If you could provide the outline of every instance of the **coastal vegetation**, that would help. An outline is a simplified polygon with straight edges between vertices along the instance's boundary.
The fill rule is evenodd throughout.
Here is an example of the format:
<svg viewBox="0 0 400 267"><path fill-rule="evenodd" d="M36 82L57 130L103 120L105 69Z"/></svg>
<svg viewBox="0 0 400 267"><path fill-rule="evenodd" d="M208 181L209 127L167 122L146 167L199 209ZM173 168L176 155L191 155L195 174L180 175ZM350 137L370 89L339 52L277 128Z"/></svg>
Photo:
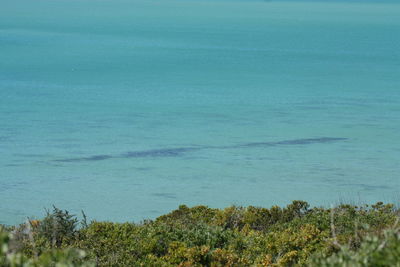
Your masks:
<svg viewBox="0 0 400 267"><path fill-rule="evenodd" d="M119 223L94 221L88 222L84 213L82 221L68 212L54 207L42 220L31 220L24 224L10 227L2 226L0 232L0 266L8 267L31 266L203 266L343 266L400 266L400 237L399 210L392 204L377 203L373 205L355 205L343 204L332 208L310 207L308 203L301 201L295 201L283 208L276 206L270 208L233 206L223 209L215 209L204 206L188 207L184 205L173 211L154 220L147 220L140 223Z"/></svg>

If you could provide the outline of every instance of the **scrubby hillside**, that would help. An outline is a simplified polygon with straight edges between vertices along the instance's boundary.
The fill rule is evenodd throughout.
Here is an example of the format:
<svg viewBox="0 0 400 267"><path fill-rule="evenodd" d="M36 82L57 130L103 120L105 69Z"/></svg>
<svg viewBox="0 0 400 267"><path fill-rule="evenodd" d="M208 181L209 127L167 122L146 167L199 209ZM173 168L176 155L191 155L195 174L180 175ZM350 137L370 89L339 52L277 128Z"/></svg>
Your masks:
<svg viewBox="0 0 400 267"><path fill-rule="evenodd" d="M0 266L400 266L400 232L398 223L399 213L393 205L380 203L370 206L341 205L332 209L320 208L310 208L306 202L295 201L283 209L276 206L270 208L250 207L230 207L221 210L200 206L191 208L184 206L153 221L147 221L140 223L118 223L93 221L89 223L84 219L80 223L76 217L56 208L47 214L45 218L15 227L2 228L0 235L1 249Z"/></svg>

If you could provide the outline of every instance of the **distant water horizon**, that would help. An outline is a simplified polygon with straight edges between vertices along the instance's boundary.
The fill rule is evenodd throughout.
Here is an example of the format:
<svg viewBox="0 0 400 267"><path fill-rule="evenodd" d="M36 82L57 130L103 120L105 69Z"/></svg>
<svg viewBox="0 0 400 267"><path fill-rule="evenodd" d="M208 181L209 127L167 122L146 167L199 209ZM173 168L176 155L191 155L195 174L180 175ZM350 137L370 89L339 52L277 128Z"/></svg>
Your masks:
<svg viewBox="0 0 400 267"><path fill-rule="evenodd" d="M78 213L83 209L90 219L124 221L151 219L175 209L181 204L221 208L231 205L251 205L258 206L285 205L296 199L308 201L313 206L326 206L343 201L370 203L379 201L394 202L399 200L400 176L400 3L387 3L280 1L272 1L94 0L4 0L0 12L0 157L0 224L19 224L29 217L39 217L52 205Z"/></svg>

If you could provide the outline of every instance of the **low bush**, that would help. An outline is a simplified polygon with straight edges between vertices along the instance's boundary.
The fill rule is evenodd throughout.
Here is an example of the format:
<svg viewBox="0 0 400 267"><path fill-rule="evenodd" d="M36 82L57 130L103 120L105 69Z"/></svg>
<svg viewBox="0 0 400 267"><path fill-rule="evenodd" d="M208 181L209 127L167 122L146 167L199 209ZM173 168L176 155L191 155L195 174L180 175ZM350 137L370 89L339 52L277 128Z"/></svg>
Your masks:
<svg viewBox="0 0 400 267"><path fill-rule="evenodd" d="M222 210L201 206L190 208L183 205L178 209L156 219L137 223L87 222L83 221L80 227L77 218L66 211L55 208L40 220L2 230L2 243L6 249L1 251L1 266L216 266L390 266L399 266L400 258L400 235L396 225L400 214L393 205L380 203L369 206L342 205L332 208L310 208L307 202L295 201L283 208L275 206L271 208L232 206ZM27 262L32 265L22 265Z"/></svg>

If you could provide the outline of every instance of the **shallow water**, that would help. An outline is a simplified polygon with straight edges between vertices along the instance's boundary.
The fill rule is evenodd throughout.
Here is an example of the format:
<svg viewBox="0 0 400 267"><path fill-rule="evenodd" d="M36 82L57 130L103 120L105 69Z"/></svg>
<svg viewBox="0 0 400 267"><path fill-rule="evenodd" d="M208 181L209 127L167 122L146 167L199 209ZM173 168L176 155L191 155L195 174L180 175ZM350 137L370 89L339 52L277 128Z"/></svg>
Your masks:
<svg viewBox="0 0 400 267"><path fill-rule="evenodd" d="M0 18L0 223L14 224L25 220L27 216L42 216L44 207L56 206L76 212L82 209L92 218L101 220L136 221L156 216L174 209L180 204L203 204L218 208L230 205L283 205L294 199L304 199L315 205L329 205L341 200L359 202L398 201L400 181L400 4L295 2L142 0L3 0Z"/></svg>

